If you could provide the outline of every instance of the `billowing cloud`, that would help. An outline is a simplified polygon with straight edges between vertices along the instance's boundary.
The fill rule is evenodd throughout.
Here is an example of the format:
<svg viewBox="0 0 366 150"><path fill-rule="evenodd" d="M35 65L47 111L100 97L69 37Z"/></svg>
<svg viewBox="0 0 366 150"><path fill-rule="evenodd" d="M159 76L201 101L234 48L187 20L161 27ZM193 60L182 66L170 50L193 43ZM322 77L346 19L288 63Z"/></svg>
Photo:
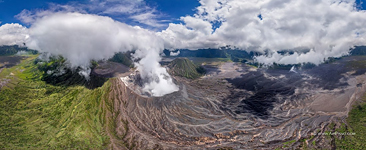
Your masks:
<svg viewBox="0 0 366 150"><path fill-rule="evenodd" d="M168 28L157 34L164 39L166 47L172 49L179 49L186 48L190 49L209 48L215 48L228 45L250 51L256 51L263 52L269 50L271 55L258 57L258 62L269 63L278 62L288 64L294 63L309 62L320 64L325 58L332 57L339 57L348 54L349 49L356 45L366 45L366 11L357 10L355 0L266 0L261 1L253 0L200 0L201 6L197 7L197 14L180 18L184 24L170 24ZM286 50L302 50L305 49L312 49L309 53L304 54L296 53L292 55L283 56L276 54L277 51ZM215 29L214 26L220 26Z"/></svg>
<svg viewBox="0 0 366 150"><path fill-rule="evenodd" d="M38 19L33 23L29 30L30 37L26 45L32 49L36 49L42 52L47 52L65 57L70 63L72 67L80 67L88 68L91 60L99 60L111 58L116 52L136 51L134 55L135 59L142 59L136 65L141 74L141 76L149 81L144 88L155 96L161 96L179 90L172 81L166 70L160 66L159 62L160 58L159 53L163 51L164 47L163 41L158 37L154 33L136 26L135 27L115 21L108 17L87 14L73 13L55 13Z"/></svg>
<svg viewBox="0 0 366 150"><path fill-rule="evenodd" d="M5 45L23 45L23 44L28 37L28 29L25 27L19 24L15 24L11 23L13 24L5 24L1 26L0 27L0 46Z"/></svg>
<svg viewBox="0 0 366 150"><path fill-rule="evenodd" d="M178 52L170 52L170 56L178 56L180 53L180 51L176 51Z"/></svg>

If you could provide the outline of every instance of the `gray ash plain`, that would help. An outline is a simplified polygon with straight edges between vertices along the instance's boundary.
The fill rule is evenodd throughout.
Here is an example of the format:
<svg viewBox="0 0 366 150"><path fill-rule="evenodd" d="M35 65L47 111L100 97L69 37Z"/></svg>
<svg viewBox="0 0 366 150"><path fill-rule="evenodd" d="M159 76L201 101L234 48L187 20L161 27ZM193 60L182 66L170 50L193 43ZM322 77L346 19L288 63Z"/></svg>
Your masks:
<svg viewBox="0 0 366 150"><path fill-rule="evenodd" d="M352 103L361 97L366 90L366 77L364 69L366 65L360 64L366 57L360 56L352 56L343 58L332 63L324 64L308 69L302 69L298 68L293 71L288 70L261 68L256 68L246 64L230 62L217 62L203 63L207 71L206 76L193 80L180 77L174 77L175 82L179 85L180 90L162 97L150 97L142 96L135 92L135 87L132 87L118 79L114 83L122 93L116 94L115 99L120 102L119 111L121 119L127 120L130 131L127 137L138 137L134 140L140 143L138 148L144 149L151 148L176 149L215 149L222 148L245 149L268 149L283 148L285 142L292 141L285 147L292 148L300 148L303 139L318 140L317 144L312 148L320 148L331 149L332 145L323 137L315 134L325 131L325 127L331 122L337 120L343 121L351 107ZM115 129L120 133L126 133L121 129Z"/></svg>

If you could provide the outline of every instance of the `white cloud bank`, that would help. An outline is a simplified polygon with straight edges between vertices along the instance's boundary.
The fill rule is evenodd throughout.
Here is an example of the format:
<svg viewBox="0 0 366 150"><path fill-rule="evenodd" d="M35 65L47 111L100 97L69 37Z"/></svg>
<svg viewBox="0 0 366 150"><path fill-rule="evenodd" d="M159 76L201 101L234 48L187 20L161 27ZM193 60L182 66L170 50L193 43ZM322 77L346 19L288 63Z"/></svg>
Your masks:
<svg viewBox="0 0 366 150"><path fill-rule="evenodd" d="M88 69L91 60L99 60L111 58L117 52L123 52L135 50L134 58L142 60L136 63L137 68L140 72L142 77L150 81L142 88L150 92L154 96L161 96L178 90L178 88L173 82L166 69L161 67L159 63L160 59L159 53L163 51L164 47L163 41L152 32L136 26L134 27L115 21L108 17L87 14L73 13L65 13L59 12L36 19L29 29L29 38L26 42L27 46L32 49L36 49L42 52L47 52L65 57L70 63L72 68L80 66L85 69L86 74L91 73Z"/></svg>
<svg viewBox="0 0 366 150"><path fill-rule="evenodd" d="M19 45L21 46L29 36L28 33L28 29L19 24L5 24L1 26L0 27L0 46L3 45Z"/></svg>
<svg viewBox="0 0 366 150"><path fill-rule="evenodd" d="M192 16L180 17L184 24L170 24L168 28L157 34L164 39L166 47L172 49L183 49L216 48L229 45L246 50L263 52L268 49L273 54L269 56L261 56L256 58L257 61L270 64L274 62L286 64L292 64L304 62L310 62L318 64L328 57L339 57L348 54L349 49L354 46L361 45L366 45L366 11L357 10L355 0L264 0L260 1L256 0L200 0L201 6L197 7L197 13ZM303 54L296 53L292 55L284 56L279 55L275 52L282 50L295 50L298 49L311 49L311 53ZM214 25L220 25L216 30L212 30Z"/></svg>

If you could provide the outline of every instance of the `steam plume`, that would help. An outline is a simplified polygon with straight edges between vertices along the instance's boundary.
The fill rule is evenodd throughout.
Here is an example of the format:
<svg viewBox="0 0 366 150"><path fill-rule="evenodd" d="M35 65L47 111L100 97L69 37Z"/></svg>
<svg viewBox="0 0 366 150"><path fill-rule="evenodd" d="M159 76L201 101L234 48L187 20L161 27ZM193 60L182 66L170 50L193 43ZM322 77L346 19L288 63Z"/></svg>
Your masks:
<svg viewBox="0 0 366 150"><path fill-rule="evenodd" d="M73 13L55 13L36 20L29 30L30 37L27 43L28 48L36 49L42 52L47 52L65 57L70 63L72 67L78 67L85 68L83 74L88 75L91 60L101 60L111 58L116 52L136 51L134 55L135 59L142 59L136 65L143 78L148 78L150 82L145 85L144 90L151 92L155 96L161 96L179 90L172 81L166 70L159 65L160 58L159 54L164 48L163 41L152 32L138 27L133 27L126 24L115 21L108 17L87 14Z"/></svg>

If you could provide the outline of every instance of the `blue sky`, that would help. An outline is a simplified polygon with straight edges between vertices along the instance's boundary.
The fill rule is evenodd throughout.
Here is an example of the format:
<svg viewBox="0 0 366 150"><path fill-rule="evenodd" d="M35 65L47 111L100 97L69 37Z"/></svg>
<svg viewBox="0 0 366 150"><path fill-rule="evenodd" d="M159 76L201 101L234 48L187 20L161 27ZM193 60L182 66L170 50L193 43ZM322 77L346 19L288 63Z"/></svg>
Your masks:
<svg viewBox="0 0 366 150"><path fill-rule="evenodd" d="M86 13L102 15L103 16L108 16L116 20L132 25L137 25L141 26L145 28L151 29L151 24L147 24L140 21L143 19L130 18L131 14L111 13L107 14L101 12L110 7L115 6L115 2L117 1L117 3L125 1L143 1L143 6L137 6L140 7L149 7L149 9L143 10L140 12L133 14L132 15L136 15L145 13L153 10L151 18L156 22L157 26L152 26L161 30L165 29L169 23L181 23L180 17L192 15L195 13L195 8L199 6L199 0L4 0L0 0L0 24L13 23L19 23L29 27L30 23L26 23L15 16L19 14L24 10L27 10L31 12L49 10L52 4L61 5L68 5L72 6L76 8L83 7L82 10L85 10ZM88 7L97 4L90 1L100 1L98 2L114 1L101 10L93 10L85 7L88 5ZM355 0L357 4L357 8L360 9L366 10L366 0ZM213 22L213 29L221 25L219 23ZM118 5L126 5L121 3ZM163 25L165 26L158 26Z"/></svg>
<svg viewBox="0 0 366 150"><path fill-rule="evenodd" d="M31 0L0 0L0 18L1 24L10 23L18 23L28 25L23 23L17 18L15 16L23 10L35 11L40 10L45 10L50 9L50 4L68 5L79 4L87 4L92 5L89 0ZM198 0L145 0L145 5L153 9L154 9L156 15L154 19L159 20L161 24L176 23L180 22L179 18L182 16L193 15L196 7L200 5L199 4ZM98 14L112 17L112 18L128 24L135 25L139 25L145 27L143 23L132 19L128 15L116 13L118 14ZM366 9L366 4L365 0L356 0L359 5L359 8ZM88 10L87 10L88 13L99 13ZM167 26L163 26L161 29L165 28Z"/></svg>
<svg viewBox="0 0 366 150"><path fill-rule="evenodd" d="M68 2L64 0L30 0L32 1L26 0L2 0L2 1L0 4L0 11L1 9L0 18L0 22L1 20L2 24L7 23L19 23L20 21L14 17L15 15L19 14L22 10L26 9L30 10L39 9L47 9L50 2L51 3L65 4Z"/></svg>
<svg viewBox="0 0 366 150"><path fill-rule="evenodd" d="M315 2L307 0L288 0L284 1L274 0L264 0L263 4L256 0L232 0L222 3L217 0L77 0L31 0L0 0L0 20L2 24L9 23L22 23L20 24L8 24L0 26L0 45L12 45L26 42L30 39L43 41L55 37L56 42L60 39L67 39L58 35L53 35L43 30L64 30L62 35L78 36L79 28L83 27L91 33L97 32L106 37L113 39L120 38L119 35L125 35L120 31L131 30L131 26L138 25L143 32L142 37L149 36L153 39L161 39L161 42L151 42L151 47L160 47L153 44L159 45L167 49L191 49L191 50L232 46L243 50L263 52L270 49L276 55L275 51L307 48L314 50L304 55L278 56L273 54L273 58L265 57L258 61L267 64L278 62L285 64L294 64L306 62L311 62L317 64L329 57L339 57L347 54L350 47L362 45L366 45L366 11L359 11L355 9L355 1L358 9L366 9L366 0L319 0ZM109 29L115 29L121 34L116 34L117 37L110 37ZM95 37L85 37L86 45L99 40L90 39ZM130 25L126 26L102 16L108 16L119 21ZM84 21L78 22L81 18L100 23L95 25ZM140 32L136 31L134 37L140 37ZM55 13L60 11L65 12L80 12L78 13ZM107 47L112 44L98 43ZM102 27L111 27L106 30L100 30ZM107 41L101 38L100 42ZM140 44L145 46L146 42ZM72 26L67 25L72 22ZM121 41L131 41L127 39ZM31 25L36 22L35 26ZM35 31L43 31L39 33Z"/></svg>
<svg viewBox="0 0 366 150"><path fill-rule="evenodd" d="M50 8L50 4L71 5L76 4L74 3L81 4L86 4L93 5L87 0L74 0L70 1L64 0L31 0L33 1L27 0L0 0L0 11L1 9L0 18L1 24L10 23L23 23L15 17L19 13L24 10L34 11L41 10L46 10ZM162 23L166 24L171 22L175 23L179 22L179 18L182 16L190 15L194 14L194 10L199 4L198 0L146 0L144 5L148 6L157 11L154 13L159 15L156 19L164 20ZM120 14L101 14L104 15L109 16L117 20L130 24L135 25L139 25L140 23L127 18L126 19L126 15ZM89 13L98 13L96 12L88 12Z"/></svg>
<svg viewBox="0 0 366 150"><path fill-rule="evenodd" d="M169 15L170 17L178 19L178 18L182 16L191 15L194 13L194 9L198 6L199 6L198 0L148 0L146 1L149 5L153 6L157 6L155 7L160 11Z"/></svg>

